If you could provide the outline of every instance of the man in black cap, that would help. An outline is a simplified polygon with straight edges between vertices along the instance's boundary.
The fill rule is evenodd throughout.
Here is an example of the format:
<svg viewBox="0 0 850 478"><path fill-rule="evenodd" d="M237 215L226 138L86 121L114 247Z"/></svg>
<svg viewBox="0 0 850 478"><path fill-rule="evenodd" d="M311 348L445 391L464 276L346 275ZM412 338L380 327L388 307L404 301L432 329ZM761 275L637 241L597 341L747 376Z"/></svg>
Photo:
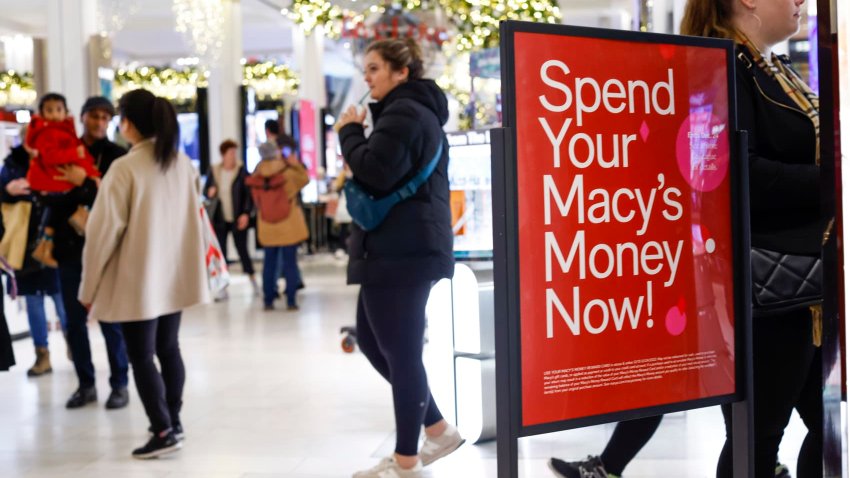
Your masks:
<svg viewBox="0 0 850 478"><path fill-rule="evenodd" d="M88 312L77 299L82 273L82 254L85 238L69 225L69 220L75 213L79 215L93 204L101 178L89 177L82 167L71 165L62 169L62 178L76 186L66 194L49 196L49 204L53 209L56 225L53 254L59 264L61 290L68 320L67 331L68 341L79 382L79 387L65 404L67 409L79 408L97 400L95 384L95 372L92 360L87 326ZM107 128L116 111L108 99L97 96L86 99L81 111L83 133L81 139L91 154L99 171L104 176L114 160L128 152L107 139ZM110 382L112 390L106 404L107 409L124 408L128 402L128 358L120 324L99 323L105 339L111 371Z"/></svg>

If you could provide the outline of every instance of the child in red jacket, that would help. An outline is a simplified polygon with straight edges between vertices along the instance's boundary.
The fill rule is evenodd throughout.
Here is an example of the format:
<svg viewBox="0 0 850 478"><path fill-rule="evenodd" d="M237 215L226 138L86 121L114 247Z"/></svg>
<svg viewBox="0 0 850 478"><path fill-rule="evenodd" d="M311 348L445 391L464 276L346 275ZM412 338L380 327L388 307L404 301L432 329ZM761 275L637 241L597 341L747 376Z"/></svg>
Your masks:
<svg viewBox="0 0 850 478"><path fill-rule="evenodd" d="M90 154L76 134L73 117L69 116L65 97L55 93L48 93L39 100L39 115L34 115L28 129L24 144L31 157L27 178L31 190L45 194L69 192L75 186L70 182L60 179L63 174L59 167L74 165L84 168L89 176L100 177L99 173ZM42 219L43 235L33 256L45 265L54 268L58 265L52 255L52 241L54 226L51 222L49 208L45 208L45 212Z"/></svg>

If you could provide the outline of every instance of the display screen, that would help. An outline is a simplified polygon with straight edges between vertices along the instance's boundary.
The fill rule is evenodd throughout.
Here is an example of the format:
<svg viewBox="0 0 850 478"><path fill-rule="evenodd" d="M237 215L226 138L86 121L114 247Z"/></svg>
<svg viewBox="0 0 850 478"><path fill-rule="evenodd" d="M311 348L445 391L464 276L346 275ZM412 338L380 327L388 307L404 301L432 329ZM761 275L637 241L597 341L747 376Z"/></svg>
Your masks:
<svg viewBox="0 0 850 478"><path fill-rule="evenodd" d="M246 126L246 167L248 172L252 172L260 161L260 157L258 149L259 145L267 141L265 130L265 122L268 120L278 120L279 113L275 110L261 110L251 114L247 114L245 118Z"/></svg>
<svg viewBox="0 0 850 478"><path fill-rule="evenodd" d="M200 164L200 143L198 127L199 126L198 113L181 113L177 115L180 130L179 151L189 157L193 164L198 168Z"/></svg>
<svg viewBox="0 0 850 478"><path fill-rule="evenodd" d="M490 131L469 131L447 134L450 147L449 152L450 159L448 168L451 196L452 224L454 236L454 256L459 259L491 259L493 246L491 171Z"/></svg>

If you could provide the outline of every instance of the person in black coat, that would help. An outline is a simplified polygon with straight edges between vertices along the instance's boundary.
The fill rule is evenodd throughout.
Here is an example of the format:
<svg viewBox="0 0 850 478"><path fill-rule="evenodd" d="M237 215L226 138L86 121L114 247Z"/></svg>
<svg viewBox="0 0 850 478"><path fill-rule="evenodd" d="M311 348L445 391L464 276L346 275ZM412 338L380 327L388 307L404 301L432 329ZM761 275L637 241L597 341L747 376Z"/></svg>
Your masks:
<svg viewBox="0 0 850 478"><path fill-rule="evenodd" d="M95 384L95 373L88 334L88 312L77 298L82 276L82 253L86 238L77 233L67 220L81 207L90 208L94 202L101 178L88 177L82 167L72 165L63 170L63 178L76 186L66 194L43 197L51 210L56 224L53 254L59 264L60 286L68 318L67 336L80 386L66 402L66 409L77 409L97 400ZM108 125L115 112L114 106L104 97L90 97L83 105L81 115L83 126L82 141L95 161L95 165L102 175L106 174L114 160L126 154L126 150L108 140L106 133ZM124 408L129 402L128 383L129 361L120 324L98 322L105 340L111 371L110 380L111 392L106 402L106 409Z"/></svg>
<svg viewBox="0 0 850 478"><path fill-rule="evenodd" d="M253 203L250 192L244 181L248 176L246 169L236 158L238 144L232 140L223 141L219 148L222 158L222 162L211 167L204 189L207 198L213 200L214 207L210 218L213 225L221 248L226 259L227 255L227 235L232 233L243 271L247 275L256 295L261 292L255 278L255 272L252 261L247 248L247 236L250 218L253 208Z"/></svg>
<svg viewBox="0 0 850 478"><path fill-rule="evenodd" d="M23 201L32 204L27 227L27 239L24 251L24 259L20 269L15 271L19 294L25 298L27 316L31 335L35 347L36 362L27 372L29 377L37 377L52 372L52 367L48 343L48 324L44 304L46 295L53 299L63 332L66 328L66 316L59 285L59 279L56 269L44 267L32 257L39 235L39 228L44 206L30 190L26 176L29 169L30 157L22 145L14 148L5 160L0 176L0 202L7 204L16 204ZM3 233L14 233L10 230Z"/></svg>
<svg viewBox="0 0 850 478"><path fill-rule="evenodd" d="M689 0L682 26L683 34L728 38L736 42L736 94L739 129L748 131L748 151L751 233L751 247L801 256L820 256L828 222L820 215L819 134L818 97L791 67L787 57L774 54L772 49L798 32L803 0L785 0L770 2L754 2L746 0ZM780 442L793 410L797 410L808 431L799 453L796 477L822 476L822 453L823 431L821 351L818 344L821 324L818 309L804 305L779 312L753 306L753 398L756 477L773 477ZM732 477L731 406L723 406L727 429L727 439L718 464L717 477Z"/></svg>
<svg viewBox="0 0 850 478"><path fill-rule="evenodd" d="M422 359L426 305L433 282L453 276L454 267L448 175L448 143L442 128L448 119L447 98L433 81L424 79L421 52L414 41L382 40L369 45L364 61L366 81L376 102L370 105L374 127L368 139L364 134L365 113L352 106L342 114L337 125L343 155L358 183L374 196L383 197L399 189L429 163L442 148L437 168L413 196L395 205L381 224L368 232L354 224L348 243L349 249L348 283L361 285L357 313L357 339L362 351L376 369L392 386L397 431L395 455L382 460L376 467L354 474L356 478L376 477L388 470L404 477L420 476L422 467L454 451L463 443L457 429L444 420L430 392ZM422 425L426 429L426 441L420 452L417 443Z"/></svg>

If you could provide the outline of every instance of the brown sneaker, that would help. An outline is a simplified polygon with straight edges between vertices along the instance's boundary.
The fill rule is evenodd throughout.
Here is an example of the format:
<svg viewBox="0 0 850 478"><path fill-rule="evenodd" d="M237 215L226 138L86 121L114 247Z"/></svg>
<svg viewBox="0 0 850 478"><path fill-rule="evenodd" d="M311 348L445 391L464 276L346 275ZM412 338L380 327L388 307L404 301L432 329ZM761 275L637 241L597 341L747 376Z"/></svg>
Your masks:
<svg viewBox="0 0 850 478"><path fill-rule="evenodd" d="M30 377L37 377L52 372L49 350L45 347L36 347L36 363L28 370L27 375Z"/></svg>

